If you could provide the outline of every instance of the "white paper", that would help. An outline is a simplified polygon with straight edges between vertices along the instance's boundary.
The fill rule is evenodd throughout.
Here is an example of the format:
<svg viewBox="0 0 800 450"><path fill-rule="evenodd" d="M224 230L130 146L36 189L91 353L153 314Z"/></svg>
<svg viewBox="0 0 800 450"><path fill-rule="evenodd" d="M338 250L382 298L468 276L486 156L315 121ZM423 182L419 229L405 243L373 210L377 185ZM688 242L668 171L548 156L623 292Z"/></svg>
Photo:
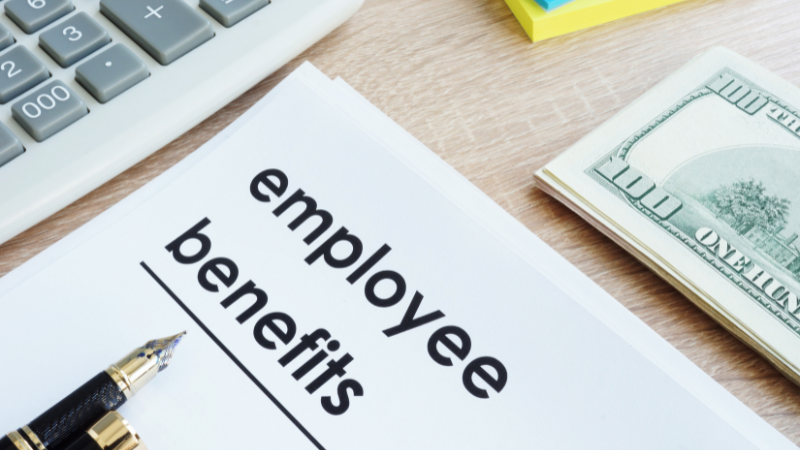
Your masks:
<svg viewBox="0 0 800 450"><path fill-rule="evenodd" d="M0 385L3 402L0 424L10 430L23 424L143 341L189 330L170 367L120 410L152 448L408 449L575 448L610 449L796 448L462 178L340 81L332 82L306 64L257 107L184 162L0 282L1 345L7 360L19 362ZM310 265L304 260L343 226L363 243L363 255L348 268L332 268L321 258ZM314 217L294 231L287 227L303 210L297 204L277 218L273 212L300 188L334 218L332 226L309 246L304 240L320 222ZM284 368L278 362L307 334L325 328L341 347L297 381L292 374L327 344L305 351ZM165 247L206 217L211 221L201 232L211 240L211 252L201 262L181 265ZM498 360L509 376L500 393L474 375L475 386L488 392L489 399L478 398L467 390L462 376L468 364L485 355ZM406 292L399 304L379 308L366 300L367 280L381 271L394 271L405 280ZM254 339L254 326L264 315L279 312L290 315L298 330L287 346L267 331L277 349L268 351ZM438 350L454 365L440 366L428 353L431 334L448 325L468 332L472 347L463 361L439 343ZM217 256L234 260L240 275L229 289L212 277L220 292L208 292L197 280L201 266ZM267 204L253 198L250 182L265 169L279 169L289 178L287 191ZM417 291L424 297L416 317L440 310L446 317L389 338L382 332L400 323ZM226 309L220 303L249 280L268 295L267 305L242 325L236 320L253 302L246 296ZM349 390L347 411L335 416L323 408L323 396L339 407L337 385L351 379L364 389L361 397ZM311 395L305 388L345 353L353 357L341 377L336 375ZM385 243L392 251L353 285L346 279ZM198 319L191 318L139 263L144 263ZM375 289L378 296L390 297L392 284L386 280ZM201 322L241 365L237 365L196 321ZM348 254L347 244L334 248L334 258ZM196 242L180 249L190 255L200 247ZM59 367L59 377L46 367ZM37 387L33 397L25 387Z"/></svg>

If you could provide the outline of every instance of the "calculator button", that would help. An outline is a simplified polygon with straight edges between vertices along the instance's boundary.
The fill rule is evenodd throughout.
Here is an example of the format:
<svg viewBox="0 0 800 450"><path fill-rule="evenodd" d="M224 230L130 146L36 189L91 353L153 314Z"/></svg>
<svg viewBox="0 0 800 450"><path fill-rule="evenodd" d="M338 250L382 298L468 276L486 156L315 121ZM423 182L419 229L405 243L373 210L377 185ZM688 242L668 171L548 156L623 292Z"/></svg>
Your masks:
<svg viewBox="0 0 800 450"><path fill-rule="evenodd" d="M58 64L65 68L73 64L109 43L111 40L109 34L85 12L80 12L53 28L41 34L39 39L40 45Z"/></svg>
<svg viewBox="0 0 800 450"><path fill-rule="evenodd" d="M24 149L21 143L18 139L4 124L0 123L0 166L2 166L18 156L24 153Z"/></svg>
<svg viewBox="0 0 800 450"><path fill-rule="evenodd" d="M76 80L101 103L106 103L145 79L151 74L143 62L135 54L122 44L117 44L77 67L76 72Z"/></svg>
<svg viewBox="0 0 800 450"><path fill-rule="evenodd" d="M25 33L31 34L59 19L75 9L71 0L9 0L5 5L5 12Z"/></svg>
<svg viewBox="0 0 800 450"><path fill-rule="evenodd" d="M12 110L12 116L36 141L41 142L62 130L84 116L88 114L88 110L84 102L68 87L59 79L49 84L40 88L13 105Z"/></svg>
<svg viewBox="0 0 800 450"><path fill-rule="evenodd" d="M200 0L200 7L219 22L226 27L231 27L260 9L270 4L270 0Z"/></svg>
<svg viewBox="0 0 800 450"><path fill-rule="evenodd" d="M212 38L214 34L210 23L191 7L181 0L100 0L101 12L134 40L162 65L167 65Z"/></svg>
<svg viewBox="0 0 800 450"><path fill-rule="evenodd" d="M7 29L0 24L0 50L2 50L9 47L15 43L15 39Z"/></svg>
<svg viewBox="0 0 800 450"><path fill-rule="evenodd" d="M50 77L50 73L41 61L37 58L26 48L22 46L17 46L0 56L0 104L4 104L38 84L46 80Z"/></svg>

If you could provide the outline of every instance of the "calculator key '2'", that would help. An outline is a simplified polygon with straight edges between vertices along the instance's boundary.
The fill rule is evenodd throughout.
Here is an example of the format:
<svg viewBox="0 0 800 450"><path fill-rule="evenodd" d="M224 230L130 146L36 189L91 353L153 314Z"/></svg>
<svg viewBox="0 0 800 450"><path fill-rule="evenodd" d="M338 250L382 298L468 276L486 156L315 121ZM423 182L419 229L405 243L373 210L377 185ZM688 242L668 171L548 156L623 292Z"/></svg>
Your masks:
<svg viewBox="0 0 800 450"><path fill-rule="evenodd" d="M26 91L49 78L50 73L44 64L37 58L26 48L22 46L17 46L0 56L0 104L7 103Z"/></svg>

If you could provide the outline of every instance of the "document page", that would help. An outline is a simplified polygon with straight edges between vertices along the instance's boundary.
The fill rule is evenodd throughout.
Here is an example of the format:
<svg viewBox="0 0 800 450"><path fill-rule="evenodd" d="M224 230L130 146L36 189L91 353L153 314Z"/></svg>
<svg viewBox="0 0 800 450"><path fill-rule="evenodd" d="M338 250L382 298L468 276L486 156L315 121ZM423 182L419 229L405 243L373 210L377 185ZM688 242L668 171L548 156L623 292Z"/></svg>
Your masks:
<svg viewBox="0 0 800 450"><path fill-rule="evenodd" d="M119 410L151 449L259 448L348 450L467 449L790 449L796 447L713 382L629 314L613 320L597 311L616 311L612 300L583 276L551 275L537 268L564 265L550 250L528 251L541 243L496 208L479 219L473 214L487 199L464 180L454 178L452 190L433 181L431 166L453 175L432 153L408 146L402 130L383 133L387 120L341 82L327 80L306 64L245 118L193 157L0 283L0 348L14 367L6 367L0 386L0 425L11 431L26 423L133 348L149 340L188 331L169 367ZM625 337L627 328L643 335L637 342ZM516 239L533 244L510 245Z"/></svg>

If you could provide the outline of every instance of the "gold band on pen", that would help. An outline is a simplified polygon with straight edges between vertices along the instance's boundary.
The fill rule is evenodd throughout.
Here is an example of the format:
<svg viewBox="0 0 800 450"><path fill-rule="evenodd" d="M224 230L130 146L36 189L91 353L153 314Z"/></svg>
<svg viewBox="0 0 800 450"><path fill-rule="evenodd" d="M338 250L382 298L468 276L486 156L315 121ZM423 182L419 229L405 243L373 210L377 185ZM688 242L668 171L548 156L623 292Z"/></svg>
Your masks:
<svg viewBox="0 0 800 450"><path fill-rule="evenodd" d="M36 434L26 425L22 427L22 431L26 434L29 439L35 446L37 450L48 450L43 444Z"/></svg>
<svg viewBox="0 0 800 450"><path fill-rule="evenodd" d="M138 349L108 368L106 372L118 386L127 399L131 399L137 392L156 376L159 371L159 357L154 357L155 349Z"/></svg>
<svg viewBox="0 0 800 450"><path fill-rule="evenodd" d="M110 412L88 430L87 434L97 443L99 447L105 450L148 450L136 432L124 418L118 412Z"/></svg>
<svg viewBox="0 0 800 450"><path fill-rule="evenodd" d="M12 442L18 450L34 450L28 443L16 430L12 432L7 434L7 436Z"/></svg>
<svg viewBox="0 0 800 450"><path fill-rule="evenodd" d="M134 394L131 389L132 383L129 377L121 370L115 365L111 365L106 371L106 372L111 378L128 400L133 397Z"/></svg>

